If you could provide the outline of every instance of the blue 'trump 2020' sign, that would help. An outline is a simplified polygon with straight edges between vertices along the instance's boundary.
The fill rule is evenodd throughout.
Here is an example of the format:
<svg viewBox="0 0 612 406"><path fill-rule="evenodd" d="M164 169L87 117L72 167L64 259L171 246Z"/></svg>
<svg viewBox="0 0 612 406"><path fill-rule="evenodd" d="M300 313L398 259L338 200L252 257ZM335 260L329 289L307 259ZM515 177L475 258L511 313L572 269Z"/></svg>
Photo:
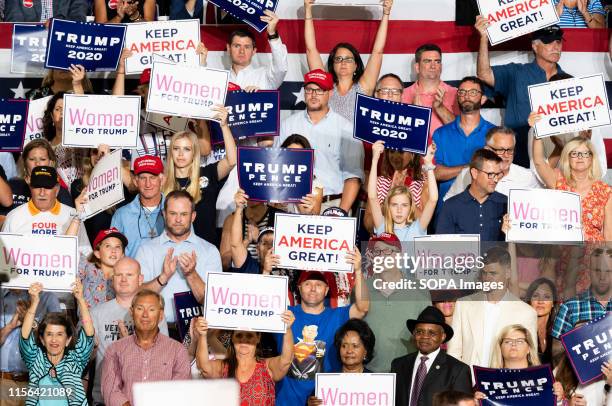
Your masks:
<svg viewBox="0 0 612 406"><path fill-rule="evenodd" d="M243 21L255 29L259 32L263 31L267 27L267 23L261 21L260 17L264 15L264 10L276 11L278 0L210 0L210 2L224 10L235 17Z"/></svg>
<svg viewBox="0 0 612 406"><path fill-rule="evenodd" d="M53 19L49 31L45 68L67 70L71 64L80 64L88 71L116 71L119 59L123 46L126 29L125 25L85 23L65 20Z"/></svg>
<svg viewBox="0 0 612 406"><path fill-rule="evenodd" d="M358 94L356 100L353 131L354 138L371 143L381 140L385 141L385 147L398 150L425 154L427 149L431 116L431 108L416 106L367 96Z"/></svg>
<svg viewBox="0 0 612 406"><path fill-rule="evenodd" d="M46 29L43 24L15 24L13 27L13 33L11 55L11 73L41 73L44 69L44 65L48 34Z"/></svg>
<svg viewBox="0 0 612 406"><path fill-rule="evenodd" d="M278 202L298 202L306 195L311 193L312 187L313 159L314 151L309 149L258 148L252 147L239 147L238 152L238 173L240 187L246 192L250 200Z"/></svg>

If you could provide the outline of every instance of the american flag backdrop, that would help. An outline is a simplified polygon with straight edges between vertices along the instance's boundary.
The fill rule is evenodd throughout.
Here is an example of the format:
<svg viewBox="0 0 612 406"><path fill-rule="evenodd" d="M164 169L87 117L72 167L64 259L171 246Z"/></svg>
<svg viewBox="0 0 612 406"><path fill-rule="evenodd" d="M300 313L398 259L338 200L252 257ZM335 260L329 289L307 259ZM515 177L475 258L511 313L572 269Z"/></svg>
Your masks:
<svg viewBox="0 0 612 406"><path fill-rule="evenodd" d="M437 43L443 51L443 65L442 80L454 85L464 76L475 75L478 44L478 35L472 27L455 25L455 0L394 0L381 74L392 72L398 74L407 84L415 80L413 65L415 48L424 43ZM338 41L349 42L356 46L365 62L369 55L379 23L382 8L374 6L320 6L314 8L318 48L325 62L328 53ZM289 70L281 89L281 105L284 116L304 107L301 89L303 75L307 70L303 32L303 0L280 0L277 12L281 19L278 31L289 52ZM612 65L609 54L609 32L605 29L566 29L560 64L567 73L577 76L599 73L604 73L609 94L612 95ZM10 55L12 23L1 23L0 31L0 98L22 98L27 90L39 87L42 74L29 76L10 74ZM229 67L229 61L224 52L227 36L237 25L206 25L201 27L201 37L209 50L208 67ZM530 42L528 36L491 48L491 65L513 62L527 62L531 60ZM486 103L483 115L490 120L500 124L503 113L503 102L496 99ZM254 60L255 64L270 64L269 48L264 34L257 37L258 53ZM101 91L112 89L112 77L108 79L108 74L91 75L95 88ZM602 129L607 146L608 166L612 168L612 126Z"/></svg>

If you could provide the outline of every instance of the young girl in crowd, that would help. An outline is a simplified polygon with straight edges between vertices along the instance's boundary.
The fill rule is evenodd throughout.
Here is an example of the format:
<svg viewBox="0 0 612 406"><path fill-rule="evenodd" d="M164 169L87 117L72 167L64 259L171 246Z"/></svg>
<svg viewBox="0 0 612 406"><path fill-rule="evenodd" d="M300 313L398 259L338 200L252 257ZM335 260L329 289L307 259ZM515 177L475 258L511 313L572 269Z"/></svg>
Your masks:
<svg viewBox="0 0 612 406"><path fill-rule="evenodd" d="M396 234L401 241L411 241L417 236L426 235L428 226L432 218L438 198L438 192L433 170L435 166L432 163L435 150L435 143L430 146L424 160L424 168L426 173L429 192L427 201L423 203L421 215L417 218L416 214L416 205L414 204L411 191L405 186L396 186L389 191L382 209L376 192L377 170L378 161L384 150L384 141L377 141L372 148L373 153L371 169L368 182L368 202L371 207L375 235L384 232Z"/></svg>
<svg viewBox="0 0 612 406"><path fill-rule="evenodd" d="M24 317L19 343L19 347L22 358L29 371L28 398L25 403L31 405L78 406L87 404L86 396L81 379L82 374L89 361L94 345L94 327L87 305L83 296L83 288L79 282L75 282L73 293L78 305L82 327L75 338L73 324L63 313L47 313L36 330L34 327L34 317L40 301L40 294L43 290L42 283L33 283L28 290L31 303Z"/></svg>
<svg viewBox="0 0 612 406"><path fill-rule="evenodd" d="M272 358L263 358L261 354L261 333L246 331L233 331L231 337L231 343L228 348L226 357L222 360L210 359L207 339L208 333L208 322L203 318L197 318L195 327L199 334L196 361L203 377L208 379L221 378L235 378L240 384L240 406L273 406L275 402L275 383L284 378L288 371L293 359L294 349L293 335L291 327L296 317L288 309L280 316L286 325L286 331L283 337L283 343L280 355Z"/></svg>
<svg viewBox="0 0 612 406"><path fill-rule="evenodd" d="M177 133L171 138L170 149L165 167L165 181L162 192L166 195L174 190L186 190L193 198L195 203L196 217L193 225L195 234L214 245L218 244L216 225L216 215L215 204L224 180L236 164L236 145L232 133L227 123L228 111L224 106L217 106L213 108L218 113L216 118L220 120L226 151L225 157L220 161L201 167L200 162L200 145L197 135L189 130Z"/></svg>
<svg viewBox="0 0 612 406"><path fill-rule="evenodd" d="M327 63L327 71L332 74L335 83L333 92L329 100L329 105L333 111L353 122L355 101L357 93L372 95L380 73L386 40L390 14L393 0L383 0L383 15L368 62L365 68L359 53L355 47L348 43L338 43L330 52ZM304 0L304 17L305 23L304 36L309 71L317 69L324 69L324 64L316 45L316 38L312 10L315 0Z"/></svg>

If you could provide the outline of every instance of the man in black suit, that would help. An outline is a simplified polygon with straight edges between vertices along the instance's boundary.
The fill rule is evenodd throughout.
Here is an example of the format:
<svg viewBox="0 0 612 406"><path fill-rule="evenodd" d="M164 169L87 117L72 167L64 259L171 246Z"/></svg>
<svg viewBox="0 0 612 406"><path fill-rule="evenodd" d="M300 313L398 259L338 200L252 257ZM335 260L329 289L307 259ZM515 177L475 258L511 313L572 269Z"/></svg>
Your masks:
<svg viewBox="0 0 612 406"><path fill-rule="evenodd" d="M393 360L391 367L391 372L396 374L396 406L428 406L432 405L434 394L448 390L454 390L472 393L470 367L440 349L440 345L451 339L453 335L453 330L445 321L444 316L441 311L432 306L428 306L421 313L416 320L412 319L407 320L406 324L415 339L418 351Z"/></svg>

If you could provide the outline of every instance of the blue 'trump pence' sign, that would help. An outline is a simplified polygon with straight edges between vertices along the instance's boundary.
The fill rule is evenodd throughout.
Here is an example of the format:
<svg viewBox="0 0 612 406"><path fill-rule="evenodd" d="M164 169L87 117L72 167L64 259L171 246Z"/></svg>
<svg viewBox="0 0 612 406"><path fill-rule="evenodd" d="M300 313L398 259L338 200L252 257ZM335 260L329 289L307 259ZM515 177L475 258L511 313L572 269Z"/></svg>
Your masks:
<svg viewBox="0 0 612 406"><path fill-rule="evenodd" d="M576 374L582 384L586 384L602 376L601 368L603 363L609 360L612 355L612 317L609 313L604 316L598 318L582 326L564 334L561 339Z"/></svg>
<svg viewBox="0 0 612 406"><path fill-rule="evenodd" d="M0 100L0 152L18 152L22 150L26 130L26 126L28 114L28 100Z"/></svg>
<svg viewBox="0 0 612 406"><path fill-rule="evenodd" d="M431 116L431 108L416 106L367 96L358 94L356 100L353 131L353 137L357 139L371 143L381 140L385 140L385 147L398 150L425 154L427 149Z"/></svg>
<svg viewBox="0 0 612 406"><path fill-rule="evenodd" d="M68 70L71 64L80 64L88 71L116 71L119 59L123 46L126 29L125 25L85 23L65 20L53 19L49 31L48 44L45 64L45 68Z"/></svg>
<svg viewBox="0 0 612 406"><path fill-rule="evenodd" d="M244 190L251 200L281 202L299 202L303 196L311 193L312 187L313 160L314 152L309 149L256 148L252 147L239 147L238 152L238 174L240 187Z"/></svg>
<svg viewBox="0 0 612 406"><path fill-rule="evenodd" d="M552 372L549 365L543 365L534 367L522 369L497 369L485 368L474 366L474 374L478 390L484 393L488 398L481 400L481 405L486 406L496 406L500 405L509 406L532 406L555 405L555 398L553 392L553 379Z"/></svg>

